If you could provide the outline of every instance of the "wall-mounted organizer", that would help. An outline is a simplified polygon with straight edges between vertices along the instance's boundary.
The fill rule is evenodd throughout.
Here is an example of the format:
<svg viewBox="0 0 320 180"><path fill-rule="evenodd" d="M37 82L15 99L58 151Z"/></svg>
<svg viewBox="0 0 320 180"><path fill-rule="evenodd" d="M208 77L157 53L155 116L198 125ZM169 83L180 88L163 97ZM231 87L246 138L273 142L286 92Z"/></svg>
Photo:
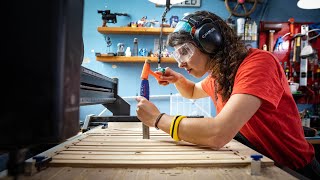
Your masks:
<svg viewBox="0 0 320 180"><path fill-rule="evenodd" d="M118 34L139 35L160 35L161 29L162 28L158 28L138 27L99 27L98 26L97 31L102 34ZM153 62L157 62L158 61L158 57L138 56L133 56L129 57L123 56L111 56L107 54L96 53L96 59L97 61L106 62L123 62L121 63L128 62L139 62L144 63L145 59L149 59ZM177 62L173 59L175 58L167 57L162 57L160 62L169 63L175 63ZM165 27L161 30L163 35L167 35L172 32L173 32L174 28Z"/></svg>
<svg viewBox="0 0 320 180"><path fill-rule="evenodd" d="M320 103L320 68L319 64L320 50L320 29L320 23L306 22L294 22L294 18L290 18L287 22L269 22L261 21L259 29L259 48L267 50L273 53L279 60L288 79L288 83L298 83L299 87L297 91L292 94L298 104L312 104L316 105ZM308 36L305 35L307 32Z"/></svg>

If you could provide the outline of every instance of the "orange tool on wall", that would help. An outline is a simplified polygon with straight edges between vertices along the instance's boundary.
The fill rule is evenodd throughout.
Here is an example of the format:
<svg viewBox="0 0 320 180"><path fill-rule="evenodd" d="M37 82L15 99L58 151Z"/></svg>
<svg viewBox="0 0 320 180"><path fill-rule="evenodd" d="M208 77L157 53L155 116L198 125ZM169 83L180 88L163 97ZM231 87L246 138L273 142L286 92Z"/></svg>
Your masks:
<svg viewBox="0 0 320 180"><path fill-rule="evenodd" d="M295 34L294 29L294 18L289 18L288 22L290 23L289 28L290 26L289 31L290 29L290 36L293 36Z"/></svg>

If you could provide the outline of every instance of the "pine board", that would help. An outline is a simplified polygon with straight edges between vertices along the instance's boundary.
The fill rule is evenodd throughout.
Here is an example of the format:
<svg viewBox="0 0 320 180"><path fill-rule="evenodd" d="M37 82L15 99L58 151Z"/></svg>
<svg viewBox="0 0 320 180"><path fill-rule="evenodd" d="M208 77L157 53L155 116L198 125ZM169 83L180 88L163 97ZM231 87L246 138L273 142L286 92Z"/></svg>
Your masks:
<svg viewBox="0 0 320 180"><path fill-rule="evenodd" d="M21 179L26 180L34 179L45 180L61 180L78 179L87 180L91 179L98 180L102 179L119 180L131 179L136 180L150 179L154 180L171 179L205 180L218 179L234 180L243 179L298 179L275 166L272 160L266 157L262 158L262 167L260 176L254 176L250 174L250 155L258 153L234 140L231 141L219 150L214 150L207 147L199 146L182 141L178 142L173 141L170 136L153 128L150 128L150 139L142 139L142 129L141 123L137 124L109 123L109 128L106 129L96 128L70 139L65 142L38 155L50 156L53 159L50 163L48 168L36 173L34 168L28 171L31 175L22 176ZM31 158L26 161L30 168L34 167L34 162Z"/></svg>

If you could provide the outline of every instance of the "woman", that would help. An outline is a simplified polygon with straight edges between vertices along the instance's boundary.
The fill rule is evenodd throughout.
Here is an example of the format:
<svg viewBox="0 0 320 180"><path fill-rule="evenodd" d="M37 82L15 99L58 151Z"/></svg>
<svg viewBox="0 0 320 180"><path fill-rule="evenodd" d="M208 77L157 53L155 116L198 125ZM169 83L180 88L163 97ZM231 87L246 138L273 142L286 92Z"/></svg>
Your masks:
<svg viewBox="0 0 320 180"><path fill-rule="evenodd" d="M315 158L314 147L309 143L305 139L298 110L289 88L285 74L276 57L269 52L253 48L247 49L235 33L221 18L214 14L206 11L198 11L184 17L177 25L174 31L168 38L168 44L176 49L173 55L177 61L180 68L184 68L190 75L199 78L207 74L206 78L197 83L187 80L183 75L167 68L158 84L167 85L172 82L183 97L194 99L210 96L214 103L217 111L216 117L199 119L173 116L161 113L155 105L142 97L137 97L137 117L148 126L158 128L168 133L176 140L182 140L196 144L209 146L218 150L234 138L244 143L250 147L274 160L279 166L288 167L310 178L319 179L320 175L319 164Z"/></svg>

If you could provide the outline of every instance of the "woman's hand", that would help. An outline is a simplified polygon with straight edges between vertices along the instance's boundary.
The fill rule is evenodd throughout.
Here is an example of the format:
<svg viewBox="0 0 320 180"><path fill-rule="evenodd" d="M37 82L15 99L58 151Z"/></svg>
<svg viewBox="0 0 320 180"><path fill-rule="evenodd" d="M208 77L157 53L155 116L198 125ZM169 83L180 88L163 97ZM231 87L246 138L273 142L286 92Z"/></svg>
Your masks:
<svg viewBox="0 0 320 180"><path fill-rule="evenodd" d="M136 111L138 119L139 119L146 125L150 127L154 127L156 119L160 113L160 112L156 106L151 102L149 101L145 98L141 96L138 96L136 99L137 103L138 102Z"/></svg>
<svg viewBox="0 0 320 180"><path fill-rule="evenodd" d="M160 76L160 81L157 82L161 85L167 86L165 85L168 85L170 83L175 83L182 77L184 77L181 74L174 71L168 67L166 69L165 67L165 72L163 75L162 72L155 71L157 72L154 72L163 76Z"/></svg>

